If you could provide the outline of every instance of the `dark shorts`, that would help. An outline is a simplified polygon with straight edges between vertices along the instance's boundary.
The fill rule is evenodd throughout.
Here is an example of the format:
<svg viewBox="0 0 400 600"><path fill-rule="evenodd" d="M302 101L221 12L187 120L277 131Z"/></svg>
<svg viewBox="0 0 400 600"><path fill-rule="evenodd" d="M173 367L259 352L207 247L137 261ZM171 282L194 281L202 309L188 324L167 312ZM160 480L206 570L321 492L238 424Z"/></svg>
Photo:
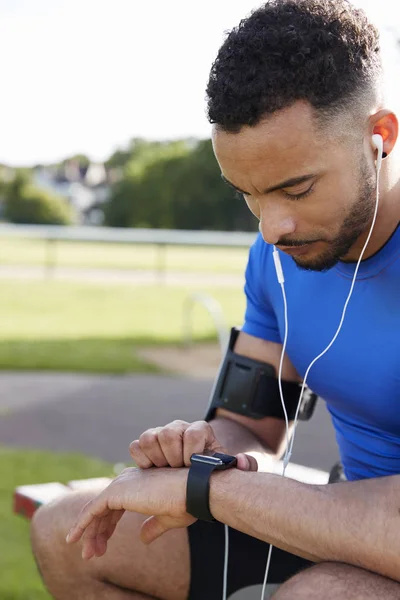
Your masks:
<svg viewBox="0 0 400 600"><path fill-rule="evenodd" d="M198 521L188 528L191 558L191 582L189 600L221 600L223 592L223 576L225 545L225 532L223 524ZM227 597L240 589L259 584L263 584L270 545L230 528L229 533L229 551ZM268 578L268 583L282 583L303 569L311 567L314 563L274 547L272 551L271 561Z"/></svg>

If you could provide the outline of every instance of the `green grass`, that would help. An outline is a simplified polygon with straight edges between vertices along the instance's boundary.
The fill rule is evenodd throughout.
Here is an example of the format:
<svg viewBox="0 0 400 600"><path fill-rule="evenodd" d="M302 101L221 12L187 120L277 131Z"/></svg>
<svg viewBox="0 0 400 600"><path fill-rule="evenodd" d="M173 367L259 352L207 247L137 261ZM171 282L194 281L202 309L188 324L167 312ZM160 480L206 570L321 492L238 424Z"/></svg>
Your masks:
<svg viewBox="0 0 400 600"><path fill-rule="evenodd" d="M157 370L154 366L141 360L137 353L141 346L156 344L179 344L182 340L183 303L195 289L190 287L112 285L60 282L48 280L38 281L0 280L0 369L32 369L116 373ZM8 449L0 446L0 600L50 600L37 572L29 543L29 523L21 517L12 514L12 492L17 485L111 475L111 465L76 454L64 454ZM57 250L59 264L80 267L127 268L153 269L157 259L155 248L96 244L60 244ZM177 271L243 273L247 252L239 249L167 249L167 268ZM0 240L0 264L43 265L44 243ZM201 289L220 303L228 326L242 323L245 296L239 286L235 288ZM216 335L210 316L202 306L196 305L193 311L193 336L196 341L215 339Z"/></svg>
<svg viewBox="0 0 400 600"><path fill-rule="evenodd" d="M59 266L82 268L128 269L155 270L161 262L165 261L165 268L173 271L242 274L246 264L248 252L247 248L177 247L169 246L161 250L155 246L147 246L130 244L102 243L58 242L50 250L50 254ZM32 240L1 238L0 243L0 265L20 265L29 266L46 264L49 248L46 241L38 240Z"/></svg>
<svg viewBox="0 0 400 600"><path fill-rule="evenodd" d="M17 450L0 447L0 574L0 600L50 600L50 595L45 591L35 565L30 546L29 533L29 522L25 519L12 513L12 497L14 488L19 485L55 481L66 482L73 479L104 476L113 476L112 466L104 462L77 454L61 454L28 450Z"/></svg>
<svg viewBox="0 0 400 600"><path fill-rule="evenodd" d="M146 363L137 356L139 346L154 344L178 344L182 342L183 308L185 300L194 290L189 287L174 287L159 285L141 286L90 284L73 282L0 280L0 369L31 369L117 373L141 371L154 371L155 367ZM203 289L220 303L228 326L241 324L244 310L244 294L239 286L233 289L227 288ZM216 333L210 316L202 306L196 305L193 311L193 337L197 341L216 339Z"/></svg>

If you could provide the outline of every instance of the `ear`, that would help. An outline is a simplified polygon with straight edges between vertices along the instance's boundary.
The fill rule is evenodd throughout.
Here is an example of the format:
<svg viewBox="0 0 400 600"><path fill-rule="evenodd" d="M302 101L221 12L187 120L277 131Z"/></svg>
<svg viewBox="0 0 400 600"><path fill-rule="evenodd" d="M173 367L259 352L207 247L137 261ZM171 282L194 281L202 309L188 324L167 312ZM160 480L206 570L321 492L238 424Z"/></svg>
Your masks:
<svg viewBox="0 0 400 600"><path fill-rule="evenodd" d="M383 140L383 156L384 158L390 154L397 142L399 131L399 125L397 117L392 111L386 109L382 109L375 114L370 118L371 134L380 134Z"/></svg>

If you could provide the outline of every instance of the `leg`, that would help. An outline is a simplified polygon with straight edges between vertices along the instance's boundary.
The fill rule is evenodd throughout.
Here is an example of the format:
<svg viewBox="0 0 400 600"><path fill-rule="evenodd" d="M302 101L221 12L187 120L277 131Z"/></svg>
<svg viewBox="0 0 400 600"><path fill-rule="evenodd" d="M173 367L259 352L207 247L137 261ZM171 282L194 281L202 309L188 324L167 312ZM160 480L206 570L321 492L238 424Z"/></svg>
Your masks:
<svg viewBox="0 0 400 600"><path fill-rule="evenodd" d="M197 522L189 528L189 534L191 561L191 573L190 600L221 600L223 593L223 581L225 542L225 527L220 523ZM235 593L255 585L261 585L264 579L269 549L269 544L233 529L229 527L229 549L227 594L229 599ZM273 549L268 580L268 584L280 584L288 579L303 569L309 568L313 563L274 547Z"/></svg>
<svg viewBox="0 0 400 600"><path fill-rule="evenodd" d="M144 517L134 513L124 514L110 542L106 553L103 557L82 561L80 545L66 546L65 539L67 532L83 505L95 495L94 491L73 492L38 510L32 522L32 545L36 560L46 586L56 600L66 600L72 597L78 600L143 600L156 597L165 600L186 600L188 594L190 573L187 530L172 530L149 546L143 545L138 538L139 530Z"/></svg>
<svg viewBox="0 0 400 600"><path fill-rule="evenodd" d="M172 530L148 546L143 545L138 539L139 529L145 517L132 513L125 514L110 541L107 552L102 558L95 558L87 562L82 560L79 546L66 546L65 536L84 504L101 490L71 493L37 511L32 523L32 546L40 572L47 587L56 600L68 600L72 597L77 600L136 600L154 598L162 600L184 600L188 597L191 578L190 556L187 530ZM261 454L266 451L253 434L236 423L217 418L213 423L218 439L233 453L252 450Z"/></svg>
<svg viewBox="0 0 400 600"><path fill-rule="evenodd" d="M298 574L283 584L273 596L273 600L377 600L398 600L400 596L400 584L394 581L368 571L342 563L320 563Z"/></svg>

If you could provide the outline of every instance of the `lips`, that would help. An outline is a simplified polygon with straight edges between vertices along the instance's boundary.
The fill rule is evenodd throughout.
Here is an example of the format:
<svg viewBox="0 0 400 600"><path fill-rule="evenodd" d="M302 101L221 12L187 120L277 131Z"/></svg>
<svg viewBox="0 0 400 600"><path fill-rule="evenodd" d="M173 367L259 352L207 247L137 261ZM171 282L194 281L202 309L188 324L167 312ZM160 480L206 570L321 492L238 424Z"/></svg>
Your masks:
<svg viewBox="0 0 400 600"><path fill-rule="evenodd" d="M305 254L310 251L310 250L314 244L313 243L309 243L302 246L295 246L289 247L291 246L278 246L279 249L283 252L289 255L294 256L300 256Z"/></svg>

